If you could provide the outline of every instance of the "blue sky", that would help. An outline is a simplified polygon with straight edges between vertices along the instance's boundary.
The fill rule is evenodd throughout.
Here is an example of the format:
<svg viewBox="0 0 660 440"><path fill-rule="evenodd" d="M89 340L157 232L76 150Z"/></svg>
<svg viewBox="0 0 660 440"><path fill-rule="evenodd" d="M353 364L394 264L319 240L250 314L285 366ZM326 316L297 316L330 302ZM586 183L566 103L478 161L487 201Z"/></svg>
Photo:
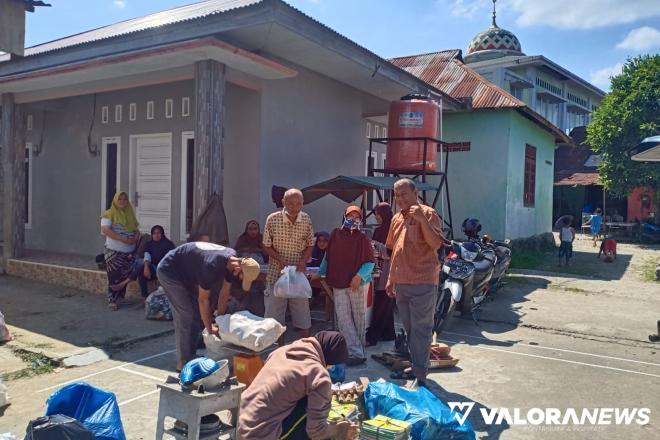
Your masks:
<svg viewBox="0 0 660 440"><path fill-rule="evenodd" d="M609 86L608 76L618 72L628 56L660 52L660 0L498 0L497 24L515 33L521 42L523 51L528 55L543 55L585 79L606 90ZM490 25L492 5L491 0L288 0L292 5L363 46L384 57L390 57L457 48L465 50L471 38ZM30 46L130 18L194 2L189 0L49 0L51 8L38 8L36 13L27 15L26 45Z"/></svg>

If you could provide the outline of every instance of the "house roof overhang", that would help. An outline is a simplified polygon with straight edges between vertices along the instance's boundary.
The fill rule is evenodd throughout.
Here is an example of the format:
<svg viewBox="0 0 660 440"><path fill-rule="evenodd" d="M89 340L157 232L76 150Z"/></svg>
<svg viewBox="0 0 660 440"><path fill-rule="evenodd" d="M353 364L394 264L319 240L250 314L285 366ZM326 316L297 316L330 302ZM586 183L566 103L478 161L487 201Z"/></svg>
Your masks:
<svg viewBox="0 0 660 440"><path fill-rule="evenodd" d="M18 86L29 77L20 78L16 75L39 74L51 69L64 69L86 63L90 69L93 63L100 63L118 56L130 56L148 50L156 50L176 44L212 37L234 47L246 58L258 57L272 64L294 66L292 70L302 67L344 83L354 88L383 99L394 100L412 92L427 95L442 101L444 110L462 109L462 103L362 47L280 0L263 0L254 2L242 1L240 7L194 16L185 16L179 21L132 30L128 25L123 33L111 31L113 24L105 32L91 31L89 39L83 34L26 50L26 58L0 62L0 79L12 78L13 88L21 93L33 93L47 84L31 82L34 87ZM124 69L121 76L112 80L117 88L141 85L143 80L163 77L161 82L166 82L168 78L177 75L182 78L190 76L190 65L169 67L157 75L149 71L143 58L130 61L131 69ZM94 85L102 80L91 74L78 83ZM208 2L220 6L230 2ZM138 66L141 71L135 72L132 66ZM10 90L0 88L0 93Z"/></svg>
<svg viewBox="0 0 660 440"><path fill-rule="evenodd" d="M229 44L215 38L203 38L189 41L74 63L0 77L0 93L14 93L16 102L22 103L54 98L106 91L128 87L135 87L136 83L142 85L194 78L193 66L196 61L211 59L225 64L228 69L227 75L230 82L239 81L240 73L247 74L248 78L271 79L289 78L298 75L295 70L272 60Z"/></svg>
<svg viewBox="0 0 660 440"><path fill-rule="evenodd" d="M488 66L508 67L535 66L543 67L545 70L549 71L562 80L570 80L602 98L606 94L604 91L542 55L535 55L533 56L509 56L497 59L476 62L471 64L471 68L478 68Z"/></svg>
<svg viewBox="0 0 660 440"><path fill-rule="evenodd" d="M597 171L590 172L580 172L558 173L555 174L554 186L583 186L602 185L599 179L599 175Z"/></svg>
<svg viewBox="0 0 660 440"><path fill-rule="evenodd" d="M628 154L631 159L635 161L650 162L660 162L660 135L645 138L642 142L632 149L628 151Z"/></svg>

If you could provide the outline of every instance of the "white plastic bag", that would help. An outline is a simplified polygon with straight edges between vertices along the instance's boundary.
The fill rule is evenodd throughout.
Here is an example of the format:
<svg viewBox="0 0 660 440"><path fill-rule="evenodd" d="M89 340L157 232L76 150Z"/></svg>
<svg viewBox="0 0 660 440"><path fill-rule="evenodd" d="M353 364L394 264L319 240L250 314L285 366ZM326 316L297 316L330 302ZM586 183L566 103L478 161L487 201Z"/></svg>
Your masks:
<svg viewBox="0 0 660 440"><path fill-rule="evenodd" d="M0 433L0 440L19 440L18 437L13 434L8 432L9 433Z"/></svg>
<svg viewBox="0 0 660 440"><path fill-rule="evenodd" d="M312 288L305 274L297 271L295 266L287 266L281 271L281 275L274 285L274 296L282 298L295 299L310 299L312 296Z"/></svg>
<svg viewBox="0 0 660 440"><path fill-rule="evenodd" d="M269 347L276 342L281 335L285 332L286 328L274 319L270 318L262 318L254 315L247 311L243 311L235 313L223 315L216 317L216 323L219 329L219 334L222 341L249 349L256 352L260 352ZM216 336L208 334L204 336L205 345L209 351L214 351L214 346L218 346L218 341Z"/></svg>
<svg viewBox="0 0 660 440"><path fill-rule="evenodd" d="M9 395L8 394L7 387L3 384L1 378L0 381L0 408L2 408L10 403Z"/></svg>
<svg viewBox="0 0 660 440"><path fill-rule="evenodd" d="M7 327L4 318L4 316L0 310L0 342L6 342L11 340L12 338L8 328Z"/></svg>

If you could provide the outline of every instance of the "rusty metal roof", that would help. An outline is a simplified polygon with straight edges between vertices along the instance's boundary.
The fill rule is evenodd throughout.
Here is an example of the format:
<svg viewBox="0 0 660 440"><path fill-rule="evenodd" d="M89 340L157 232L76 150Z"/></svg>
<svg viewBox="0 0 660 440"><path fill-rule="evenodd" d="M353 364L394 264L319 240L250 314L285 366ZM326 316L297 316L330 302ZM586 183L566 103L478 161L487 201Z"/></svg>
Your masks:
<svg viewBox="0 0 660 440"><path fill-rule="evenodd" d="M124 21L66 37L25 49L25 56L35 55L59 49L97 41L176 23L205 17L261 3L264 0L211 0L187 5Z"/></svg>
<svg viewBox="0 0 660 440"><path fill-rule="evenodd" d="M564 185L577 186L600 185L598 167L591 164L591 159L596 156L586 143L586 131L585 127L577 127L570 132L574 144L561 144L555 149L554 174L554 181L556 186L566 186Z"/></svg>
<svg viewBox="0 0 660 440"><path fill-rule="evenodd" d="M578 172L565 174L563 173L555 173L554 182L554 186L579 186L602 185L599 179L599 174L597 170L596 171L586 172Z"/></svg>
<svg viewBox="0 0 660 440"><path fill-rule="evenodd" d="M494 84L463 63L461 49L455 49L430 53L394 58L389 61L456 99L470 98L474 109L486 109L509 108L516 109L528 118L553 134L558 142L572 143L571 139L558 128L526 105L525 103Z"/></svg>
<svg viewBox="0 0 660 440"><path fill-rule="evenodd" d="M395 58L389 60L394 64L400 67L455 98L471 98L473 108L523 108L526 104L492 83L464 64L461 59L461 50L447 50L439 52Z"/></svg>

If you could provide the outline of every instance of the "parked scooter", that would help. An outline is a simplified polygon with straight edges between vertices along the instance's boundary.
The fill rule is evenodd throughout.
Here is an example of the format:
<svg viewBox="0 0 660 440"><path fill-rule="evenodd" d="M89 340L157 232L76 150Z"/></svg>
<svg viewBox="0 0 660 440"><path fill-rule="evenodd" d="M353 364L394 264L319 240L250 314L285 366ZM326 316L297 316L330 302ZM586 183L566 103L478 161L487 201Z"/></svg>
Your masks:
<svg viewBox="0 0 660 440"><path fill-rule="evenodd" d="M493 241L490 236L484 235L483 239L479 236L482 226L479 220L475 218L466 218L462 224L462 229L468 240L478 243L484 249L489 249L495 252L497 258L493 274L490 281L492 292L496 291L503 285L504 277L511 263L511 251L509 247L509 240L503 241Z"/></svg>
<svg viewBox="0 0 660 440"><path fill-rule="evenodd" d="M492 240L490 236L486 234L482 239L482 245L487 246L495 252L497 259L492 277L490 283L492 292L499 290L504 284L504 278L508 270L511 263L511 250L509 247L509 240L503 241L505 242Z"/></svg>
<svg viewBox="0 0 660 440"><path fill-rule="evenodd" d="M442 270L443 277L437 299L434 320L434 331L439 334L448 324L457 309L463 314L471 314L482 305L490 289L490 280L493 274L496 260L495 252L490 249L482 249L479 244L471 241L461 243L452 241L450 249L443 263Z"/></svg>

